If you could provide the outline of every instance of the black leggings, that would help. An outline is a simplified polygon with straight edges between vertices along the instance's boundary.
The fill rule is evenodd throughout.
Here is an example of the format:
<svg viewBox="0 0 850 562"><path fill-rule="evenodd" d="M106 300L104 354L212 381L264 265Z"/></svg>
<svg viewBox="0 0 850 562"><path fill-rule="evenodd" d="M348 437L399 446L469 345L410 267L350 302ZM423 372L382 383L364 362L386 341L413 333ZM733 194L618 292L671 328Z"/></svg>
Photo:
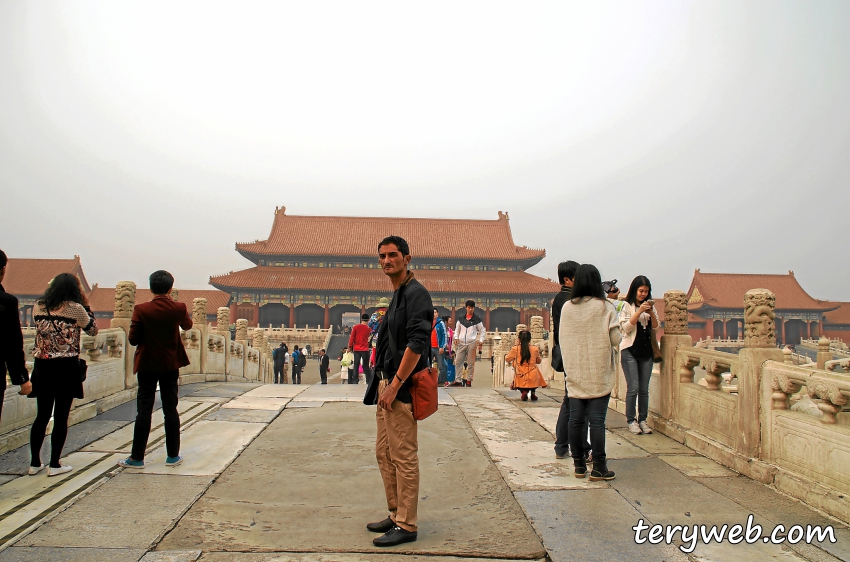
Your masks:
<svg viewBox="0 0 850 562"><path fill-rule="evenodd" d="M56 396L47 389L39 389L37 397L37 415L31 429L30 441L31 453L31 466L41 466L40 452L45 436L45 432L52 413L54 418L54 426L51 436L51 452L50 467L57 468L61 467L59 461L67 436L69 414L74 397L64 395Z"/></svg>

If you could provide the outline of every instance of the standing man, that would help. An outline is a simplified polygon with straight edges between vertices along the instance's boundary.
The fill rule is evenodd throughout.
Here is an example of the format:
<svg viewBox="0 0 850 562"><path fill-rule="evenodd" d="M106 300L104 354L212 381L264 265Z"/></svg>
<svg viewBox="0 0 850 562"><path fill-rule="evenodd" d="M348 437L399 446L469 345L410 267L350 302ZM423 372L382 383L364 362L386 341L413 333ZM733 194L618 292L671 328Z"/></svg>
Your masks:
<svg viewBox="0 0 850 562"><path fill-rule="evenodd" d="M466 310L466 315L458 320L455 326L453 347L455 351L455 365L457 373L465 372L468 379L459 381L461 386L472 387L478 345L484 342L486 331L480 318L475 313L475 303L472 299L465 302ZM464 372L463 367L464 363L468 363L468 369Z"/></svg>
<svg viewBox="0 0 850 562"><path fill-rule="evenodd" d="M361 322L352 329L349 341L349 348L352 348L354 355L354 368L355 372L359 371L359 367L361 363L368 387L372 379L372 375L369 358L370 356L370 342L371 330L368 325L370 318L368 314L361 315Z"/></svg>
<svg viewBox="0 0 850 562"><path fill-rule="evenodd" d="M326 351L323 347L319 352L319 372L321 384L327 384L327 377L330 370L329 363L329 358L326 354Z"/></svg>
<svg viewBox="0 0 850 562"><path fill-rule="evenodd" d="M300 363L301 355L302 351L299 350L299 346L295 345L293 351L291 355L292 365L292 384L301 384L301 368Z"/></svg>
<svg viewBox="0 0 850 562"><path fill-rule="evenodd" d="M151 426L151 420L157 385L160 389L167 452L166 467L178 466L183 460L179 454L180 446L180 421L177 409L179 368L190 364L181 339L179 328L187 330L192 328L193 323L185 304L173 300L170 294L174 280L168 271L158 270L149 277L150 289L154 296L151 302L135 305L127 342L137 347L134 360L134 367L138 380L137 411L131 457L117 461L119 465L126 468L144 468L144 458Z"/></svg>
<svg viewBox="0 0 850 562"><path fill-rule="evenodd" d="M13 295L6 293L1 283L5 276L8 259L5 253L0 249L0 376L1 380L0 387L0 415L2 411L2 400L6 387L6 372L8 371L12 384L21 386L20 394L25 395L30 394L32 387L27 371L17 298Z"/></svg>
<svg viewBox="0 0 850 562"><path fill-rule="evenodd" d="M368 524L367 530L384 534L374 539L373 544L377 546L392 546L417 540L417 514L419 494L419 468L417 423L413 416L410 388L412 374L428 367L428 361L424 354L429 350L433 311L430 294L414 277L413 272L407 269L411 259L408 242L397 236L389 236L378 244L379 262L393 289L393 297L379 332L376 359L376 379L378 400L377 415L376 457L384 485L389 517L382 521Z"/></svg>
<svg viewBox="0 0 850 562"><path fill-rule="evenodd" d="M278 347L273 352L273 357L274 383L279 384L283 383L283 371L285 363L285 353L284 344L282 341Z"/></svg>
<svg viewBox="0 0 850 562"><path fill-rule="evenodd" d="M558 277L561 287L559 293L554 297L552 306L553 334L552 345L559 345L559 337L560 317L564 304L570 299L575 273L580 264L574 261L566 261L558 264ZM561 406L556 424L556 434L555 451L557 460L569 457L569 436L568 429L570 416L569 398L565 383L565 396ZM586 442L588 429L585 424L584 433ZM586 450L590 452L590 444L586 443Z"/></svg>

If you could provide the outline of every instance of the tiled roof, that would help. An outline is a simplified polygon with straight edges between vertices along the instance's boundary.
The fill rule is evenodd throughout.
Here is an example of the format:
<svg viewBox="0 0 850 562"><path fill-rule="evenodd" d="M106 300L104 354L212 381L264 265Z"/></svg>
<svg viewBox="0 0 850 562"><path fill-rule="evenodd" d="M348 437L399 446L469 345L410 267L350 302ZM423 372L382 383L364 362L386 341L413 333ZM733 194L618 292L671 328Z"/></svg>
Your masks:
<svg viewBox="0 0 850 562"><path fill-rule="evenodd" d="M210 284L223 290L241 289L305 290L351 292L384 293L389 291L389 281L380 269L317 268L285 268L265 266L258 266L248 269L210 278ZM557 283L524 272L494 271L481 272L448 270L415 270L413 275L430 291L436 293L471 294L556 294L560 287Z"/></svg>
<svg viewBox="0 0 850 562"><path fill-rule="evenodd" d="M839 306L836 310L825 313L825 325L837 325L839 324L846 325L850 324L850 302L837 302L821 301L824 305Z"/></svg>
<svg viewBox="0 0 850 562"><path fill-rule="evenodd" d="M545 250L522 247L514 244L507 215L500 212L498 220L476 220L325 216L289 216L284 209L277 211L268 240L237 244L235 248L244 254L306 256L355 257L376 257L379 240L389 235L399 235L407 241L414 258L472 259L486 259L512 261L538 261L545 256Z"/></svg>
<svg viewBox="0 0 850 562"><path fill-rule="evenodd" d="M228 306L230 298L229 294L215 289L203 290L178 290L178 302L186 303L191 313L194 298L207 298L207 315L216 314L219 307ZM88 297L92 311L96 313L112 313L114 309L115 288L103 288L96 286ZM136 288L136 304L146 303L153 299L153 295L149 289Z"/></svg>
<svg viewBox="0 0 850 562"><path fill-rule="evenodd" d="M807 294L797 281L792 271L787 274L736 274L706 273L696 270L688 294L689 299L688 308L693 311L707 306L725 309L743 309L745 295L748 290L758 288L770 289L776 296L776 308L784 310L820 310L831 307Z"/></svg>
<svg viewBox="0 0 850 562"><path fill-rule="evenodd" d="M81 267L79 255L71 259L40 259L12 258L8 259L6 276L3 282L3 286L8 293L18 296L35 296L42 295L46 289L49 282L57 275L61 273L69 273L76 274L82 283L85 292L89 292L90 288Z"/></svg>

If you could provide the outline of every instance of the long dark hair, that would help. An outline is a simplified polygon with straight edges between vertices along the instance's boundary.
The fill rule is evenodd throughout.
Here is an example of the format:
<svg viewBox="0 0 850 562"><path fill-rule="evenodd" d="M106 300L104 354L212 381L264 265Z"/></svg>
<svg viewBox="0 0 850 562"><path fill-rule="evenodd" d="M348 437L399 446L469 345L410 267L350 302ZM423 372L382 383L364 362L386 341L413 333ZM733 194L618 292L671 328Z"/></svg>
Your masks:
<svg viewBox="0 0 850 562"><path fill-rule="evenodd" d="M651 292L651 284L648 278L642 275L638 275L632 281L625 299L628 303L634 306L637 306L637 291L642 286L647 286L649 290L646 300L652 299Z"/></svg>
<svg viewBox="0 0 850 562"><path fill-rule="evenodd" d="M80 283L77 277L68 273L61 273L52 280L44 294L37 301L39 305L43 306L48 310L52 310L60 307L65 302L70 301L82 304L83 300Z"/></svg>
<svg viewBox="0 0 850 562"><path fill-rule="evenodd" d="M530 331L523 331L519 332L518 337L520 344L520 352L521 364L526 364L530 361L531 357L530 347L531 335Z"/></svg>
<svg viewBox="0 0 850 562"><path fill-rule="evenodd" d="M591 297L606 300L606 296L602 288L601 274L593 264L581 264L576 271L574 279L574 283L571 294L571 301L577 304L582 297Z"/></svg>

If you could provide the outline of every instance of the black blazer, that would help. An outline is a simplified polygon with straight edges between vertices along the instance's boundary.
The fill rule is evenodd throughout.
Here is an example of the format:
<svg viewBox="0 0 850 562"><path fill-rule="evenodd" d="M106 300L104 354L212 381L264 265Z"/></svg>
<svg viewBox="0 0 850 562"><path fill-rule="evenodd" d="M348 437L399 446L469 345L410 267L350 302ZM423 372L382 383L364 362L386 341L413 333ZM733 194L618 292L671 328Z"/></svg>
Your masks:
<svg viewBox="0 0 850 562"><path fill-rule="evenodd" d="M321 357L320 364L320 374L327 373L329 372L329 360L330 362L329 356L326 354Z"/></svg>
<svg viewBox="0 0 850 562"><path fill-rule="evenodd" d="M8 371L13 384L18 385L25 383L29 380L25 362L25 356L23 348L23 338L21 329L17 298L13 295L6 293L0 284L0 370ZM5 376L3 376L3 384L5 388Z"/></svg>

